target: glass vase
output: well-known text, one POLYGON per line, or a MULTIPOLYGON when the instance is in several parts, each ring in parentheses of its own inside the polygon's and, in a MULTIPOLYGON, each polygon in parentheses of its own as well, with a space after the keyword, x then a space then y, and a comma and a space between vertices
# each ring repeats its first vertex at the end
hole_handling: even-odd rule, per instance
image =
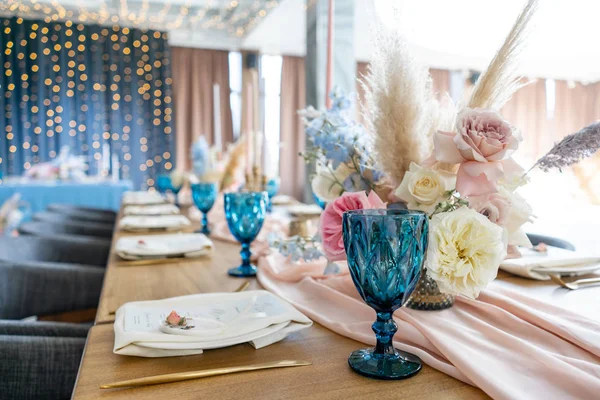
POLYGON ((427 245, 428 219, 426 214, 418 211, 383 209, 379 210, 356 210, 343 213, 343 238, 348 260, 348 265, 352 279, 359 293, 365 302, 376 311, 377 317, 376 322, 372 325, 377 341, 375 348, 360 349, 352 352, 348 360, 350 367, 359 374, 372 378, 389 380, 408 378, 418 373, 422 367, 421 360, 415 355, 395 349, 393 345, 393 337, 398 328, 392 317, 394 311, 402 306, 416 287, 423 265, 427 245))

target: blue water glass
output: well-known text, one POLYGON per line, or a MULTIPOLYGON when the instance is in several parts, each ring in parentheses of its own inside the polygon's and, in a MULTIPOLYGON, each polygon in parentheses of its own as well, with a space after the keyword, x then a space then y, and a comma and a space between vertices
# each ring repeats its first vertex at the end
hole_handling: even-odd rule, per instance
POLYGON ((327 202, 326 202, 321 199, 313 192, 312 191, 312 195, 313 199, 318 206, 324 211, 327 205, 327 202))
POLYGON ((198 233, 202 233, 206 235, 210 234, 208 219, 207 215, 213 206, 217 197, 219 192, 217 183, 195 183, 190 185, 192 194, 192 198, 195 204, 202 214, 201 229, 196 232, 198 233))
POLYGON ((375 348, 360 349, 351 353, 348 360, 350 367, 359 374, 372 378, 390 380, 408 378, 418 373, 422 367, 421 360, 415 355, 395 349, 392 342, 397 326, 392 317, 393 313, 405 303, 417 285, 423 265, 428 241, 428 219, 425 213, 416 211, 389 209, 347 211, 343 216, 343 238, 348 260, 348 266, 354 283, 363 300, 376 311, 377 319, 372 328, 375 333, 377 341, 375 348))
POLYGON ((268 196, 267 212, 271 213, 272 209, 272 198, 278 193, 280 186, 280 182, 279 178, 273 178, 268 181, 266 185, 266 189, 268 196))
POLYGON ((251 254, 250 247, 251 242, 255 239, 262 227, 265 219, 268 196, 267 192, 237 192, 235 193, 227 193, 224 197, 224 204, 225 214, 229 229, 233 235, 242 245, 241 255, 242 259, 242 264, 236 268, 229 269, 229 275, 237 277, 248 277, 256 275, 256 267, 250 263, 251 254))
POLYGON ((172 182, 171 176, 168 174, 161 174, 157 176, 156 182, 157 190, 163 195, 170 192, 175 196, 175 204, 178 205, 177 196, 182 187, 183 186, 174 186, 172 182))

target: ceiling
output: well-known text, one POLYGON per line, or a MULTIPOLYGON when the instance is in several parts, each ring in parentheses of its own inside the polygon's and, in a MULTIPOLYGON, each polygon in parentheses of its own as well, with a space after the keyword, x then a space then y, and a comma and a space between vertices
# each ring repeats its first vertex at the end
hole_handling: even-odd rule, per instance
MULTIPOLYGON (((241 49, 258 50, 264 53, 294 55, 304 55, 306 51, 305 37, 306 27, 306 0, 27 0, 0 0, 0 14, 14 14, 62 19, 69 18, 102 23, 146 27, 169 31, 172 45, 236 50, 241 49)), ((433 67, 456 69, 483 69, 502 42, 526 0, 356 0, 354 42, 356 60, 367 61, 371 58, 372 43, 369 27, 375 23, 384 23, 401 31, 413 45, 415 53, 423 63, 433 67), (392 4, 400 9, 399 21, 394 20, 390 11, 392 4)), ((600 80, 600 53, 593 41, 596 36, 597 17, 600 13, 600 1, 580 0, 558 1, 541 0, 540 10, 535 20, 536 26, 529 40, 529 46, 523 56, 521 72, 529 76, 580 80, 586 82, 600 80)))

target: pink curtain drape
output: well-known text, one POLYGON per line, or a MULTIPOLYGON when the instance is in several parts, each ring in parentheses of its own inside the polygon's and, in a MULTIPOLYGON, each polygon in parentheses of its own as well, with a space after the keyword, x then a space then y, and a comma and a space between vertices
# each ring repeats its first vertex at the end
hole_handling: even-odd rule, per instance
POLYGON ((305 149, 305 135, 303 125, 297 111, 306 107, 305 82, 305 65, 304 58, 300 57, 284 56, 282 61, 280 117, 280 138, 281 143, 280 158, 281 193, 289 195, 299 200, 303 199, 304 188, 306 180, 305 171, 305 161, 297 154, 305 149))
POLYGON ((187 170, 192 166, 189 157, 191 144, 199 135, 205 135, 209 144, 214 143, 213 104, 213 84, 219 84, 220 92, 220 106, 222 141, 223 145, 233 142, 232 118, 230 104, 229 67, 229 52, 225 51, 172 47, 172 72, 175 113, 175 123, 177 158, 178 169, 187 170))

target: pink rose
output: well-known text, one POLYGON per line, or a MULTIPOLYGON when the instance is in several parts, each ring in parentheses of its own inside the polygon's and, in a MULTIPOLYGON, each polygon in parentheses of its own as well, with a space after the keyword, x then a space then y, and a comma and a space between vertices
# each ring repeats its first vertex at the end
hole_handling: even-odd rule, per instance
POLYGON ((347 192, 328 204, 320 218, 320 234, 322 239, 323 249, 324 253, 330 261, 338 261, 346 259, 346 255, 343 241, 342 228, 342 219, 343 213, 350 210, 367 209, 377 209, 386 208, 386 203, 384 203, 374 191, 371 191, 367 197, 365 190, 360 192, 347 192))
POLYGON ((182 317, 175 311, 174 310, 167 316, 166 321, 169 325, 178 325, 180 322, 182 317))
POLYGON ((511 205, 510 201, 506 198, 496 193, 487 195, 473 196, 466 198, 469 202, 469 207, 488 218, 491 222, 503 227, 506 224, 511 205))
POLYGON ((445 132, 439 131, 434 134, 434 153, 436 161, 452 164, 461 164, 458 172, 457 183, 457 189, 462 196, 477 195, 496 192, 496 181, 507 173, 507 169, 512 169, 514 162, 510 157, 517 149, 522 139, 519 131, 515 129, 496 112, 489 109, 474 109, 466 108, 457 115, 457 132, 445 132))

